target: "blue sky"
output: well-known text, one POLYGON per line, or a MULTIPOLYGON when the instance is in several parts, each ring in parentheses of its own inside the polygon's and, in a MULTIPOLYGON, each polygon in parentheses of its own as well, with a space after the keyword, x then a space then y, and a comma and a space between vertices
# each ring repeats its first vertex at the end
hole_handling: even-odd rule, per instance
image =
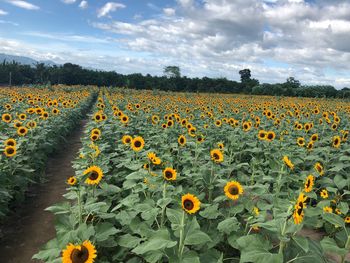
POLYGON ((118 1, 102 0, 0 0, 0 53, 28 56, 40 60, 52 60, 58 63, 72 62, 88 67, 127 73, 139 72, 161 75, 163 67, 167 65, 178 65, 184 75, 193 76, 225 77, 238 80, 239 76, 238 71, 243 68, 250 68, 253 76, 263 82, 282 82, 290 76, 294 76, 304 84, 330 84, 339 88, 350 85, 350 18, 350 1, 330 0, 163 0, 122 0, 118 1))

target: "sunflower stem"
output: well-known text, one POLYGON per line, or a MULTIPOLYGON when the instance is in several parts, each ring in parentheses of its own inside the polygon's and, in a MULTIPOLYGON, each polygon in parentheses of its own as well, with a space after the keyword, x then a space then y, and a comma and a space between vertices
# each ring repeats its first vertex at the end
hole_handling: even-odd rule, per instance
MULTIPOLYGON (((283 254, 283 251, 286 244, 285 242, 281 240, 279 246, 279 250, 278 254, 283 254)), ((288 219, 286 219, 283 226, 281 233, 281 236, 284 237, 287 224, 288 219)))
POLYGON ((179 244, 178 254, 180 261, 182 260, 182 256, 184 248, 184 234, 185 218, 185 211, 183 211, 180 225, 180 229, 179 244))
MULTIPOLYGON (((165 210, 166 206, 165 205, 162 209, 161 219, 161 223, 160 228, 162 228, 164 224, 165 214, 165 210)), ((167 185, 166 180, 163 185, 163 201, 166 197, 166 189, 167 185)))
POLYGON ((78 188, 77 192, 76 190, 78 203, 79 209, 79 226, 82 222, 82 205, 81 198, 80 189, 78 188))

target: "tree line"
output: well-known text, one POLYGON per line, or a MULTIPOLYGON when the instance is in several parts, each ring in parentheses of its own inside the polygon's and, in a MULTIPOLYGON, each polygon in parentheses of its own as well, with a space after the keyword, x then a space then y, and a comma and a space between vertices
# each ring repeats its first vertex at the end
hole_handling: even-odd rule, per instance
POLYGON ((248 68, 240 70, 241 81, 235 81, 224 78, 190 78, 185 76, 181 76, 180 68, 176 66, 168 66, 164 68, 164 76, 159 76, 143 75, 139 73, 129 74, 121 74, 114 71, 107 71, 88 69, 72 63, 66 63, 62 65, 47 65, 43 63, 38 63, 32 66, 18 63, 14 61, 10 62, 4 61, 0 64, 0 84, 5 85, 45 84, 50 85, 58 84, 75 85, 120 86, 137 89, 156 89, 169 91, 196 92, 235 93, 265 95, 286 96, 311 97, 350 98, 350 89, 346 87, 340 90, 336 90, 333 86, 327 85, 301 85, 299 81, 290 76, 284 83, 267 84, 269 83, 260 83, 257 79, 251 78, 251 72, 248 68))

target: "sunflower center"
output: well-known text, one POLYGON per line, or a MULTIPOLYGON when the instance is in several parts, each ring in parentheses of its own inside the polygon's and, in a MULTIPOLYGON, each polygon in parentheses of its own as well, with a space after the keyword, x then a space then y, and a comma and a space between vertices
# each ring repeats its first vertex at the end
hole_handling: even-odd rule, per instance
POLYGON ((186 199, 184 202, 184 206, 186 210, 192 210, 194 208, 194 204, 193 203, 191 200, 186 199))
POLYGON ((9 148, 7 151, 8 154, 13 154, 14 153, 14 149, 13 148, 9 148))
POLYGON ((75 248, 72 252, 71 257, 72 263, 83 263, 87 262, 87 261, 89 257, 89 253, 88 249, 84 246, 82 246, 81 249, 82 250, 76 249, 75 248))
POLYGON ((180 138, 180 144, 183 144, 184 143, 184 139, 182 138, 180 138))
POLYGON ((6 115, 5 118, 5 120, 10 120, 10 116, 8 115, 6 115))
POLYGON ((215 154, 214 152, 213 157, 215 160, 219 160, 219 156, 216 152, 215 154))
POLYGON ((336 138, 335 140, 335 144, 336 146, 339 142, 338 138, 336 138))
POLYGON ((271 134, 269 134, 267 135, 268 139, 272 139, 273 137, 273 135, 271 134))
POLYGON ((141 147, 141 142, 139 141, 135 141, 134 146, 138 148, 141 147))
POLYGON ((96 171, 92 171, 89 176, 89 179, 92 180, 96 180, 98 177, 98 173, 96 171))
POLYGON ((299 207, 296 212, 298 212, 296 213, 300 216, 303 210, 303 208, 301 207, 299 207))
POLYGON ((96 116, 96 120, 100 120, 101 117, 98 115, 96 116))
POLYGON ((126 138, 125 141, 126 143, 130 143, 130 138, 126 138))
POLYGON ((20 132, 21 133, 25 133, 25 130, 24 129, 20 129, 19 133, 20 132))
POLYGON ((173 177, 173 175, 171 171, 166 171, 165 173, 165 177, 169 179, 173 177))
POLYGON ((232 195, 238 195, 239 193, 239 188, 238 190, 237 186, 231 186, 228 191, 230 191, 228 192, 232 195))

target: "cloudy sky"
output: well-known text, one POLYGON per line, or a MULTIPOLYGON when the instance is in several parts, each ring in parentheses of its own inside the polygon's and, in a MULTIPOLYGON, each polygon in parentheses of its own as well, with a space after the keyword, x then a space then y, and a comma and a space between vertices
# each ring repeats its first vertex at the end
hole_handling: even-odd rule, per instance
POLYGON ((350 87, 350 0, 330 0, 118 0, 114 1, 102 0, 0 0, 0 53, 28 56, 40 60, 52 60, 58 63, 71 62, 90 67, 126 73, 141 72, 160 76, 165 65, 176 65, 180 67, 183 75, 192 76, 227 77, 228 79, 239 80, 238 70, 250 67, 253 77, 267 83, 284 82, 287 77, 292 76, 298 79, 304 84, 330 84, 340 88, 346 86, 350 87))

